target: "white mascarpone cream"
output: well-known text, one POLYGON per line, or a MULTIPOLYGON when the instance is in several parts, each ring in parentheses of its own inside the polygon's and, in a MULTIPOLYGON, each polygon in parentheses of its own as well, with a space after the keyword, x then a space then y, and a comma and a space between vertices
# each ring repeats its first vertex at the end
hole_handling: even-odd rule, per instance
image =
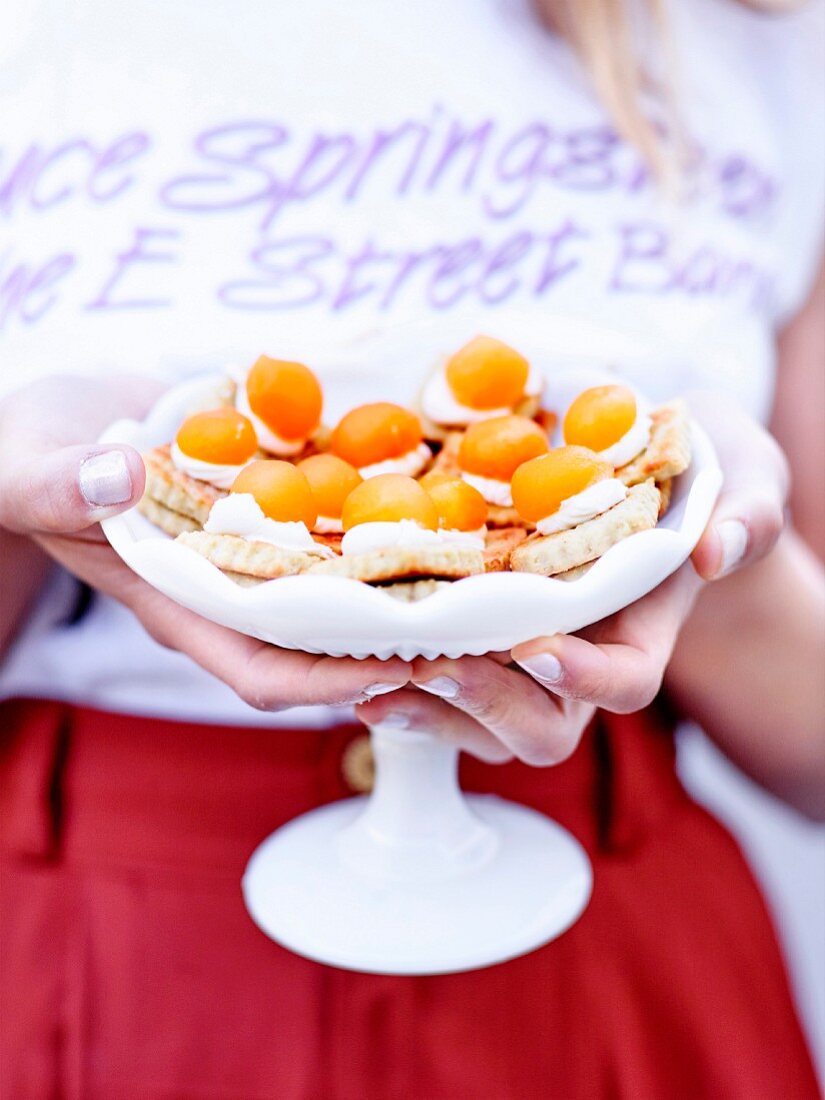
POLYGON ((333 557, 334 553, 328 548, 316 542, 303 522, 280 522, 266 516, 252 494, 246 493, 231 493, 226 497, 214 503, 203 529, 209 533, 234 535, 251 542, 265 542, 284 550, 305 552, 324 557, 333 557))
POLYGON ((461 471, 461 479, 480 492, 487 503, 505 507, 512 507, 513 501, 510 483, 496 479, 483 477, 483 476, 461 471))
POLYGON ((227 465, 213 463, 190 456, 181 451, 176 441, 172 441, 170 452, 170 457, 175 467, 196 480, 207 482, 220 489, 229 489, 241 471, 247 466, 249 462, 238 465, 227 465))
POLYGON ((566 499, 555 513, 539 521, 536 525, 538 532, 543 535, 548 535, 573 528, 605 512, 625 499, 627 492, 626 486, 616 478, 608 478, 599 481, 578 493, 566 499))
POLYGON ((385 521, 367 522, 354 526, 344 535, 341 546, 342 555, 350 555, 366 553, 387 548, 429 548, 453 545, 483 549, 484 541, 482 532, 435 531, 424 528, 414 520, 404 519, 397 521, 385 521))
MULTIPOLYGON (((479 410, 462 404, 455 396, 446 378, 446 361, 431 376, 425 385, 421 398, 421 408, 425 415, 436 424, 462 426, 513 413, 513 407, 506 407, 479 410)), ((537 396, 543 391, 543 378, 540 372, 531 364, 523 396, 537 396)))
POLYGON ((414 477, 423 470, 426 464, 430 461, 432 454, 426 443, 422 442, 414 449, 399 456, 359 468, 360 475, 364 479, 379 475, 391 473, 414 477))
POLYGON ((443 540, 445 544, 471 549, 484 550, 486 543, 487 527, 485 525, 476 530, 466 531, 439 529, 438 534, 443 540))
POLYGON ((235 409, 250 420, 254 427, 260 446, 269 453, 284 457, 293 456, 303 451, 306 445, 306 439, 290 440, 285 440, 278 435, 259 417, 250 408, 245 380, 237 382, 235 401, 235 409))
POLYGON ((339 534, 343 532, 343 526, 341 517, 332 517, 319 515, 313 528, 313 532, 321 534, 339 534))
POLYGON ((614 467, 619 468, 627 464, 639 454, 649 443, 652 427, 651 417, 646 414, 638 414, 636 420, 627 433, 611 446, 597 453, 600 458, 611 463, 614 467))

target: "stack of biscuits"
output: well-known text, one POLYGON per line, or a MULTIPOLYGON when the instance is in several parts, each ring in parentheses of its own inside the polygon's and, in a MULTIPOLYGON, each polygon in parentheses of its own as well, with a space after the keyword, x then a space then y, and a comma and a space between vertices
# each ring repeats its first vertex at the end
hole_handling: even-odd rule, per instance
MULTIPOLYGON (((609 410, 593 430, 607 445, 592 455, 603 466, 613 454, 608 476, 625 487, 621 500, 556 530, 521 513, 511 494, 511 478, 524 460, 554 454, 553 442, 567 444, 566 434, 559 436, 564 410, 544 410, 539 392, 525 392, 527 374, 514 350, 487 337, 461 348, 461 369, 451 390, 450 360, 439 366, 436 382, 425 385, 417 412, 382 403, 362 407, 331 432, 320 424, 320 387, 311 372, 299 365, 261 357, 244 380, 229 381, 214 410, 196 410, 175 438, 145 454, 146 490, 139 509, 152 523, 210 561, 238 584, 254 584, 298 573, 344 577, 380 587, 399 600, 414 602, 459 579, 484 572, 520 571, 575 581, 612 546, 634 534, 654 527, 669 505, 672 483, 691 463, 688 411, 680 400, 659 406, 644 417, 634 407, 621 421, 609 410), (348 551, 344 531, 348 499, 357 487, 383 475, 416 480, 425 492, 434 475, 444 482, 464 482, 486 498, 486 519, 469 532, 474 538, 428 544, 398 540, 348 551), (256 526, 226 530, 227 498, 251 494, 256 526), (500 460, 488 469, 489 448, 476 446, 479 469, 467 469, 474 439, 485 433, 495 440, 495 420, 501 421, 500 460), (301 527, 301 542, 281 546, 272 535, 271 523, 301 527), (280 497, 261 479, 277 473, 280 497), (636 439, 631 455, 621 454, 621 442, 636 439), (294 486, 282 468, 287 465, 295 470, 294 486), (311 467, 309 456, 329 456, 311 467)), ((384 501, 380 527, 415 522, 417 513, 407 514, 384 501)), ((609 400, 628 403, 626 387, 609 400)))

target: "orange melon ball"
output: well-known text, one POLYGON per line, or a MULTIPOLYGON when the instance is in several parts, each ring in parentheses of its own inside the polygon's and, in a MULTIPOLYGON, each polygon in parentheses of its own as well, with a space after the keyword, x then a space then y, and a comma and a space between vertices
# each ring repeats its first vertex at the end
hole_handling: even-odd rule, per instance
POLYGON ((427 491, 438 511, 438 524, 441 529, 455 531, 476 531, 487 523, 488 505, 479 491, 460 479, 440 481, 427 487, 427 491))
POLYGON ((438 510, 428 494, 415 479, 400 474, 383 474, 367 479, 351 492, 345 501, 342 514, 343 529, 347 531, 360 524, 371 522, 395 522, 405 519, 416 521, 421 527, 435 531, 438 526, 438 510))
POLYGON ((327 453, 312 455, 298 463, 297 467, 305 476, 311 487, 317 507, 319 515, 330 518, 340 518, 344 502, 349 494, 362 482, 361 476, 353 466, 334 455, 327 453))
POLYGON ((250 493, 268 518, 281 522, 303 522, 310 529, 317 521, 317 508, 309 481, 297 467, 288 462, 277 460, 258 460, 245 467, 234 481, 231 489, 231 493, 250 493))
POLYGON ((616 443, 633 427, 637 416, 636 397, 630 389, 621 385, 604 385, 585 390, 571 404, 564 418, 563 433, 565 443, 586 447, 596 452, 604 450, 616 443))
POLYGON ((400 456, 418 448, 423 438, 421 423, 414 413, 398 405, 387 402, 377 402, 356 407, 345 415, 334 430, 331 441, 331 452, 356 467, 360 468, 400 456))
POLYGON ((529 372, 529 363, 523 356, 506 344, 494 338, 482 335, 473 339, 450 358, 446 365, 446 376, 449 387, 458 401, 468 407, 479 410, 513 407, 523 398, 529 372))
POLYGON ((422 475, 418 479, 419 483, 429 492, 434 486, 447 482, 452 482, 458 480, 456 474, 434 467, 422 475))
POLYGON ((274 359, 262 354, 251 369, 246 380, 247 396, 251 410, 278 436, 287 441, 307 439, 320 425, 323 398, 320 383, 311 370, 299 362, 274 359))
POLYGON ((527 522, 535 523, 555 513, 564 501, 599 481, 613 476, 614 470, 611 464, 600 460, 593 452, 583 447, 569 445, 557 448, 520 466, 513 475, 512 484, 513 503, 520 516, 527 522))
POLYGON ((514 415, 493 418, 470 426, 462 437, 457 461, 464 472, 502 481, 509 481, 518 467, 524 462, 548 451, 549 447, 546 436, 538 425, 528 418, 514 415))
POLYGON ((181 426, 176 437, 176 443, 181 452, 193 458, 220 465, 241 465, 251 459, 257 449, 257 438, 253 425, 247 418, 231 408, 220 408, 195 414, 187 418, 181 426))

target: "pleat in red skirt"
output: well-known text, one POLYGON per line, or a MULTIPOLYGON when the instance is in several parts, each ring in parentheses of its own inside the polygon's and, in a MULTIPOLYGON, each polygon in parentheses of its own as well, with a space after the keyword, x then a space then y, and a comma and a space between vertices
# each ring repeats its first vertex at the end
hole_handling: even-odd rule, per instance
POLYGON ((578 837, 594 862, 595 893, 581 920, 563 937, 525 957, 480 971, 435 977, 383 977, 344 972, 299 958, 266 939, 251 922, 242 903, 239 880, 250 853, 275 827, 324 802, 351 795, 360 778, 352 744, 364 731, 350 727, 326 731, 233 729, 111 715, 49 702, 15 701, 0 706, 0 810, 2 814, 2 907, 0 1095, 6 1100, 401 1100, 638 1098, 815 1099, 818 1091, 765 905, 736 845, 723 828, 686 796, 674 773, 672 736, 654 714, 599 718, 572 759, 553 769, 487 765, 464 757, 461 778, 465 789, 496 793, 548 813, 578 837))

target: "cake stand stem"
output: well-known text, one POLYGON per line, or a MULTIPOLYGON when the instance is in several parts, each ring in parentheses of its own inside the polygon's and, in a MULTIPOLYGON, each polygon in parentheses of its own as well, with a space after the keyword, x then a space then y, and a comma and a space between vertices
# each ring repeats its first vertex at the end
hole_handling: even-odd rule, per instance
POLYGON ((458 784, 458 750, 423 731, 406 731, 379 725, 371 728, 376 771, 374 787, 362 813, 337 838, 338 853, 343 862, 359 874, 390 880, 434 881, 480 867, 495 856, 498 844, 495 832, 472 811, 458 784))
POLYGON ((335 801, 297 818, 263 841, 250 860, 243 881, 244 897, 255 922, 273 939, 308 958, 350 969, 385 974, 431 974, 466 970, 505 960, 537 947, 563 932, 580 914, 590 894, 591 874, 588 859, 574 838, 538 812, 489 795, 463 795, 458 785, 457 750, 424 731, 403 731, 379 724, 372 731, 377 777, 370 797, 335 801))

